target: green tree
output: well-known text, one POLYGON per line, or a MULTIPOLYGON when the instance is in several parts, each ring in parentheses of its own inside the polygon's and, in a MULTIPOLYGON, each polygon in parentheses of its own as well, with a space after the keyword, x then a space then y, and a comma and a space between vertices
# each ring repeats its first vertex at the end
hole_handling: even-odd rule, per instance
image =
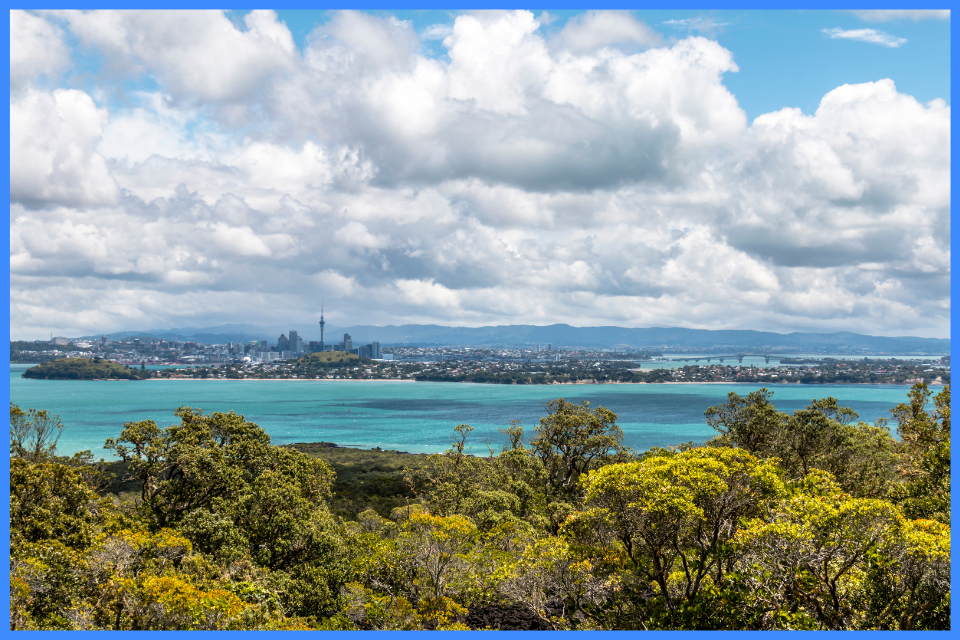
POLYGON ((891 538, 899 535, 904 523, 899 510, 888 502, 874 499, 852 498, 844 494, 827 473, 818 471, 797 486, 798 490, 794 497, 780 503, 770 517, 753 519, 737 533, 735 542, 742 552, 736 568, 746 577, 756 604, 764 610, 764 628, 795 628, 805 624, 814 628, 840 630, 860 628, 862 611, 855 605, 863 595, 865 574, 872 556, 891 538))
POLYGON ((914 520, 906 523, 898 535, 888 537, 871 556, 868 563, 862 606, 865 612, 862 628, 909 630, 930 629, 946 629, 950 627, 950 525, 930 520, 914 520))
POLYGON ((112 503, 107 499, 101 498, 91 490, 80 470, 55 461, 48 460, 34 463, 21 458, 13 458, 10 464, 10 536, 12 548, 22 543, 38 543, 52 540, 81 551, 89 546, 99 524, 113 513, 112 503))
POLYGON ((533 453, 542 463, 544 470, 545 491, 549 499, 562 503, 575 502, 579 491, 579 478, 588 471, 608 463, 625 461, 631 452, 623 445, 623 432, 616 423, 617 415, 602 406, 591 411, 586 400, 579 405, 568 402, 561 398, 546 404, 547 416, 541 418, 534 437, 530 443, 533 453))
POLYGON ((909 393, 910 404, 899 404, 892 412, 897 422, 897 431, 900 438, 900 461, 899 470, 904 482, 893 492, 893 498, 910 518, 927 518, 950 524, 950 387, 946 386, 935 398, 932 413, 926 410, 931 393, 926 384, 920 383, 913 386, 909 393))
POLYGON ((129 465, 131 475, 140 481, 142 502, 151 531, 173 526, 189 537, 198 550, 224 562, 246 557, 271 571, 270 583, 279 591, 288 610, 298 616, 325 616, 333 614, 341 585, 350 579, 350 568, 340 539, 342 532, 330 514, 326 503, 334 475, 328 464, 293 450, 270 446, 266 432, 232 412, 205 415, 188 407, 177 410, 181 423, 161 430, 151 421, 126 424, 119 439, 107 441, 106 447, 114 449, 129 465))
POLYGON ((743 450, 728 448, 698 448, 679 453, 655 456, 633 463, 607 465, 586 475, 582 482, 586 494, 585 511, 575 514, 564 525, 563 531, 585 542, 592 540, 601 550, 611 541, 623 556, 627 577, 624 588, 635 592, 628 600, 634 611, 632 623, 637 624, 644 620, 663 628, 683 628, 706 587, 722 583, 730 565, 730 544, 742 519, 760 516, 785 491, 779 471, 772 462, 759 460, 743 450))
POLYGON ((763 389, 751 393, 745 398, 731 392, 725 405, 711 407, 706 411, 707 423, 721 434, 711 444, 740 447, 759 457, 778 459, 790 478, 801 478, 815 469, 829 471, 846 491, 860 497, 885 497, 890 489, 896 461, 895 443, 883 421, 874 426, 861 422, 854 422, 859 416, 849 408, 840 407, 835 398, 815 399, 803 409, 795 411, 792 415, 777 411, 770 401, 773 392, 763 389))
POLYGON ((709 407, 705 413, 707 423, 720 434, 718 443, 739 447, 754 455, 765 457, 773 449, 786 419, 786 414, 778 412, 770 400, 774 393, 764 388, 753 392, 744 398, 733 392, 729 392, 727 404, 709 407))
POLYGON ((16 404, 10 403, 10 453, 12 457, 18 457, 36 461, 55 455, 57 443, 64 427, 57 416, 49 413, 45 410, 30 409, 25 412, 16 404))

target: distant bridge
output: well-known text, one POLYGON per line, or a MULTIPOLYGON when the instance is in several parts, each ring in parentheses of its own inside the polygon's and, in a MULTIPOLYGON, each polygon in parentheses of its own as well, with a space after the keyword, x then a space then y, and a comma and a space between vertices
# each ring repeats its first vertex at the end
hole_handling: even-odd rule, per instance
POLYGON ((670 361, 677 362, 686 362, 693 361, 699 363, 700 360, 706 360, 708 363, 715 359, 722 363, 727 359, 731 359, 736 358, 741 365, 744 357, 763 357, 766 363, 769 363, 771 358, 777 358, 784 357, 777 354, 761 353, 740 353, 736 354, 715 356, 696 356, 685 358, 674 358, 670 361))

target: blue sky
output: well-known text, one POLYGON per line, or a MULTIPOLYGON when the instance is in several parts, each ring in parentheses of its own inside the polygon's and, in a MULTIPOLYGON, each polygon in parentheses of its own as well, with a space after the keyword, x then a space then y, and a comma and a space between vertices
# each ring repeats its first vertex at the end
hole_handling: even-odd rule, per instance
POLYGON ((833 11, 377 11, 105 11, 11 11, 11 335, 24 338, 241 322, 279 328, 315 321, 317 299, 327 300, 327 320, 336 325, 426 323, 466 326, 554 323, 791 331, 850 331, 880 335, 950 336, 950 18, 833 11))

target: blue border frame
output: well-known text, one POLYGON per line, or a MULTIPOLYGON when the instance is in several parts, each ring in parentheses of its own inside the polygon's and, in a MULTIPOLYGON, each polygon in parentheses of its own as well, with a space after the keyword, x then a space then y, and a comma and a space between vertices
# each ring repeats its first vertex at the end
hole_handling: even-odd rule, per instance
MULTIPOLYGON (((735 2, 724 8, 745 9, 836 9, 835 5, 819 2, 735 2)), ((319 10, 337 8, 354 8, 392 10, 408 8, 407 4, 391 2, 374 2, 357 5, 350 1, 333 7, 319 6, 296 2, 284 5, 284 8, 319 10)), ((602 8, 611 9, 646 9, 659 8, 682 9, 716 9, 718 6, 695 2, 674 7, 669 3, 626 3, 621 0, 616 0, 604 4, 602 8)), ((0 522, 9 533, 9 457, 0 457, 0 482, 5 500, 0 501, 0 522)), ((3 537, 3 587, 0 596, 5 614, 8 622, 6 628, 9 628, 9 535, 3 537)), ((882 0, 878 2, 865 2, 859 1, 844 3, 844 9, 881 9, 901 8, 908 3, 882 0)), ((3 24, 2 31, 9 43, 4 49, 6 61, 2 71, 9 87, 9 46, 10 20, 8 11, 2 15, 3 24)), ((496 9, 527 8, 513 6, 512 3, 494 3, 482 1, 469 4, 470 9, 496 9)), ((180 8, 187 9, 198 8, 193 3, 165 2, 151 3, 152 8, 180 8)), ((563 1, 549 4, 550 9, 579 9, 590 8, 588 3, 571 3, 563 1)), ((958 62, 957 48, 951 47, 951 107, 952 105, 952 87, 957 76, 958 62)), ((419 2, 417 9, 451 9, 450 3, 419 2)), ((8 177, 3 186, 9 204, 9 154, 4 154, 2 159, 8 177)), ((8 296, 5 303, 7 311, 2 320, 5 324, 8 337, 10 328, 10 301, 8 296)), ((951 165, 951 191, 957 191, 958 183, 956 167, 951 165)), ((951 156, 957 156, 960 145, 956 137, 951 136, 951 156)), ((75 5, 65 6, 58 2, 44 3, 43 8, 79 8, 75 5)), ((951 21, 951 42, 957 39, 958 31, 956 24, 951 21)), ((951 568, 951 579, 956 584, 959 573, 955 563, 951 568)), ((3 133, 8 150, 10 145, 9 128, 4 128, 3 133)), ((95 8, 116 8, 120 6, 112 2, 107 2, 95 8)), ((956 227, 951 223, 951 247, 957 236, 956 227)), ((951 337, 953 336, 956 323, 951 306, 951 337)), ((2 393, 9 403, 10 388, 4 384, 2 393)), ((9 350, 0 350, 7 363, 6 367, 9 371, 9 350)), ((956 254, 951 251, 951 273, 956 264, 956 254)), ((951 281, 951 298, 957 290, 957 281, 951 281)), ((9 248, 9 223, 4 232, 4 238, 9 248)), ((10 268, 8 259, 4 266, 9 284, 10 268)), ((216 633, 218 638, 225 634, 238 634, 244 632, 205 632, 216 633)), ((951 111, 951 131, 956 123, 955 112, 951 111)), ((699 634, 719 632, 673 632, 677 634, 699 634)), ((941 7, 945 4, 952 9, 954 2, 935 3, 941 7)), ((258 8, 264 5, 249 6, 244 3, 239 8, 258 8)), ((956 517, 956 500, 952 504, 953 519, 956 517)), ((4 106, 9 122, 9 102, 4 106)), ((952 455, 956 458, 957 446, 952 446, 952 455)), ((9 434, 3 436, 9 449, 9 434)), ((39 8, 23 5, 11 8, 39 8)), ((951 476, 951 496, 955 485, 951 476)), ((435 637, 438 632, 413 632, 417 633, 429 633, 435 637)), ((952 542, 951 551, 956 550, 956 545, 952 542)), ((951 349, 953 356, 960 349, 951 349)), ((504 632, 510 634, 531 632, 504 632)), ((9 222, 9 206, 6 214, 9 222)), ((897 632, 899 638, 905 632, 897 632)), ((439 632, 448 635, 454 632, 439 632)), ((931 633, 948 633, 946 632, 926 632, 931 633)), ((83 9, 85 3, 80 3, 83 9)), ((952 604, 956 604, 955 597, 952 604)))

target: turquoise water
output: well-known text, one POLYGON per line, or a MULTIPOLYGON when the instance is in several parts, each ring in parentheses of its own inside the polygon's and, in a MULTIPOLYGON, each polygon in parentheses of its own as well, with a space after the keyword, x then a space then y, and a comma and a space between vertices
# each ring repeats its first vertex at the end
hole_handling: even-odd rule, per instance
MULTIPOLYGON (((23 408, 45 409, 59 415, 65 427, 57 449, 63 455, 90 448, 97 456, 111 457, 101 446, 106 438, 117 436, 125 422, 153 419, 162 427, 177 422, 173 412, 182 404, 208 412, 233 410, 264 428, 275 445, 296 442, 327 441, 344 445, 429 453, 448 449, 455 425, 466 423, 475 428, 470 436, 475 454, 487 454, 486 442, 498 452, 505 438, 499 431, 517 418, 531 435, 548 401, 561 397, 574 401, 588 400, 593 407, 604 406, 618 414, 627 445, 639 450, 687 441, 704 441, 716 434, 702 418, 707 407, 723 403, 731 390, 744 395, 762 385, 740 384, 601 385, 498 385, 451 383, 309 380, 160 380, 132 382, 30 380, 20 376, 29 365, 11 365, 11 401, 23 408)), ((814 398, 832 395, 870 422, 886 416, 895 405, 907 400, 907 385, 770 385, 776 407, 787 412, 803 407, 814 398)))

